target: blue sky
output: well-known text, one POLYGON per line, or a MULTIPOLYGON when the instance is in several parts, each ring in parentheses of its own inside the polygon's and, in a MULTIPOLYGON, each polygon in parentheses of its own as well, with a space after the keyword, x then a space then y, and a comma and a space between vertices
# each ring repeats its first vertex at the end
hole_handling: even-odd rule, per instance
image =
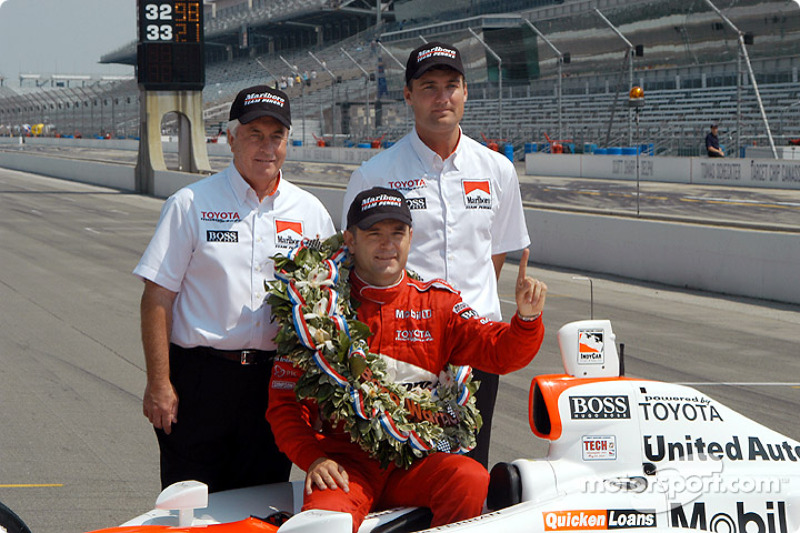
POLYGON ((102 55, 136 39, 136 0, 0 0, 0 74, 6 78, 5 85, 12 87, 18 86, 19 73, 101 74, 108 75, 133 74, 133 68, 120 65, 104 65, 97 63, 102 55))

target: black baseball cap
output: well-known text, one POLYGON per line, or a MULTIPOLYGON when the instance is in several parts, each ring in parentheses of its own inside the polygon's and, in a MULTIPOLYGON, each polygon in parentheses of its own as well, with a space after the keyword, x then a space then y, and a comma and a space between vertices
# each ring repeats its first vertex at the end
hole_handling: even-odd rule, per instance
POLYGON ((417 48, 410 53, 407 61, 405 74, 406 84, 409 84, 412 79, 417 79, 433 67, 442 66, 450 68, 465 76, 464 68, 462 62, 459 50, 453 46, 445 43, 433 41, 425 44, 417 48))
POLYGON ((284 92, 265 85, 259 85, 244 89, 238 93, 231 107, 229 120, 239 120, 243 125, 262 117, 268 116, 276 119, 289 129, 291 125, 291 117, 290 106, 288 97, 284 92))
POLYGON ((397 220, 411 226, 412 222, 411 212, 403 195, 399 191, 381 187, 375 187, 361 192, 354 199, 349 208, 347 218, 347 228, 355 226, 366 231, 376 223, 386 219, 397 220))

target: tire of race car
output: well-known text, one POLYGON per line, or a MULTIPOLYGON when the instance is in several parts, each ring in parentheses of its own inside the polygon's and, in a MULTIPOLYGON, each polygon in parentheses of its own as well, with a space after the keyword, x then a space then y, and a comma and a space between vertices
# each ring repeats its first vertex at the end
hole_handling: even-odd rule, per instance
POLYGON ((31 531, 24 522, 23 520, 4 504, 0 503, 0 533, 31 533, 31 531))

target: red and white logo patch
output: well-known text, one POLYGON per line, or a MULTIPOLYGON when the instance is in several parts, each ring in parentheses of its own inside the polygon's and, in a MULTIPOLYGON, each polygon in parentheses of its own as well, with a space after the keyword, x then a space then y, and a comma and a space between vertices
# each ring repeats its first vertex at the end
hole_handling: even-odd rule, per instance
POLYGON ((301 221, 296 221, 275 219, 275 234, 276 236, 275 243, 277 247, 287 248, 293 248, 301 243, 303 236, 303 225, 301 221))
POLYGON ((596 330, 590 329, 588 330, 579 330, 579 339, 578 364, 604 364, 604 331, 601 329, 596 330))
POLYGON ((462 182, 465 204, 466 209, 492 209, 492 197, 490 184, 489 180, 463 180, 462 182))

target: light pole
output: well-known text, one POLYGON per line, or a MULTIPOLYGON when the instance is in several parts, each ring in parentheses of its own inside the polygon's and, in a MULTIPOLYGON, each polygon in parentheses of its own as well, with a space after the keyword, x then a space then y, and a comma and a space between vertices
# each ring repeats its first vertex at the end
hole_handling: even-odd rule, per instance
POLYGON ((306 136, 306 123, 304 109, 304 88, 305 82, 300 74, 297 66, 290 63, 280 54, 279 57, 289 68, 293 72, 296 77, 300 79, 301 89, 301 102, 300 109, 302 124, 302 139, 301 143, 305 146, 306 136))
MULTIPOLYGON (((594 10, 598 15, 612 30, 617 36, 625 42, 628 47, 629 78, 628 88, 632 88, 633 84, 633 52, 635 48, 633 44, 607 19, 599 9, 595 8, 594 10)), ((629 111, 628 145, 632 145, 632 116, 630 110, 629 111)))
POLYGON ((275 88, 278 88, 278 77, 273 74, 260 59, 256 57, 255 60, 259 65, 267 74, 273 78, 275 86, 275 88))
POLYGON ((366 137, 369 138, 370 136, 370 120, 369 97, 369 73, 348 53, 345 49, 340 47, 340 50, 361 70, 365 77, 365 81, 366 95, 365 99, 366 117, 366 131, 367 129, 366 137))
POLYGON ((479 42, 495 59, 498 63, 498 86, 499 90, 498 105, 498 126, 499 132, 498 136, 501 140, 503 137, 503 109, 502 105, 503 87, 502 83, 503 79, 502 70, 502 60, 499 55, 494 52, 474 31, 472 28, 468 28, 469 31, 479 42))
POLYGON ((636 149, 636 209, 637 218, 640 214, 640 150, 641 146, 639 134, 639 113, 644 105, 644 92, 640 86, 633 86, 629 93, 629 108, 634 109, 636 118, 636 138, 637 142, 636 149))
MULTIPOLYGON (((777 152, 763 105, 758 87, 747 50, 743 32, 736 27, 710 0, 704 0, 717 14, 721 19, 737 33, 739 46, 739 65, 741 62, 741 57, 743 56, 747 65, 750 77, 754 90, 761 115, 764 123, 770 146, 774 158, 778 159, 777 152)), ((739 141, 739 132, 741 128, 741 97, 737 98, 739 108, 737 120, 737 144, 739 141)), ((741 72, 739 72, 737 81, 740 92, 741 90, 741 72)))
POLYGON ((321 61, 309 50, 308 53, 329 75, 331 78, 331 142, 332 146, 335 145, 335 88, 337 79, 333 72, 328 68, 325 62, 321 61))
MULTIPOLYGON (((377 43, 382 50, 398 65, 401 70, 401 73, 405 71, 405 65, 400 61, 382 44, 380 40, 378 40, 377 43)), ((409 126, 409 107, 406 103, 405 108, 405 116, 406 128, 410 127, 409 126)))
POLYGON ((521 19, 556 53, 558 62, 557 98, 558 112, 558 138, 563 140, 562 125, 562 66, 564 57, 562 53, 555 47, 551 41, 547 39, 543 33, 537 28, 533 24, 529 19, 521 19))

